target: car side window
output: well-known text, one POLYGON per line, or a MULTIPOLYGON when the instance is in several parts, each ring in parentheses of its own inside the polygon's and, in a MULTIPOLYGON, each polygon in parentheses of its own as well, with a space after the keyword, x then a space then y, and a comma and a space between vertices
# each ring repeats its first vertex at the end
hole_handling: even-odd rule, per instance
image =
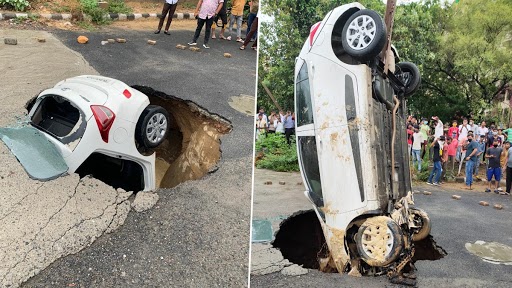
POLYGON ((297 76, 296 84, 297 102, 297 126, 300 126, 314 123, 313 118, 313 111, 309 80, 308 75, 307 69, 307 65, 308 64, 304 63, 301 68, 297 76))
POLYGON ((300 164, 305 175, 306 180, 306 184, 310 192, 310 196, 315 204, 319 207, 323 207, 323 200, 321 180, 320 176, 318 158, 316 140, 315 136, 298 136, 298 146, 301 162, 300 164))

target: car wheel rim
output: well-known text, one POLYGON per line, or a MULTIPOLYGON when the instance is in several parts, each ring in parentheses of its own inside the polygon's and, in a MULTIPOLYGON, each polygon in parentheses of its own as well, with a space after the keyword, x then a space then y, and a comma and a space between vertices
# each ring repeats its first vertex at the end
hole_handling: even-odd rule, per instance
POLYGON ((148 140, 152 143, 157 143, 161 141, 164 137, 166 133, 167 127, 167 120, 164 114, 160 113, 155 113, 150 119, 146 127, 146 136, 148 140))
POLYGON ((392 252, 393 245, 394 241, 394 237, 392 231, 386 226, 377 225, 367 226, 362 236, 362 243, 363 251, 371 258, 380 261, 385 261, 389 256, 392 252))
POLYGON ((372 43, 375 38, 376 32, 376 25, 375 20, 371 17, 367 15, 361 15, 352 20, 349 26, 346 34, 346 38, 347 42, 352 49, 357 50, 361 50, 366 48, 372 43))

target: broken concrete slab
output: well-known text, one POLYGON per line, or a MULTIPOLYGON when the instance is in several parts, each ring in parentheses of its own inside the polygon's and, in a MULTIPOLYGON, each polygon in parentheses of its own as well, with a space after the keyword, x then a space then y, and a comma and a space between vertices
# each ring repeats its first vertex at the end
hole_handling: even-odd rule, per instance
POLYGON ((272 185, 272 181, 266 181, 265 180, 264 185, 272 185))
POLYGON ((156 41, 154 40, 149 40, 146 42, 150 45, 155 45, 156 43, 156 41))
POLYGON ((432 192, 428 191, 423 191, 423 195, 432 195, 432 192))
POLYGON ((288 266, 286 267, 281 270, 281 274, 285 275, 286 276, 296 276, 308 274, 309 270, 300 266, 296 264, 292 264, 294 265, 288 266))
POLYGON ((137 193, 134 201, 131 205, 133 209, 137 212, 143 212, 150 209, 151 208, 156 204, 159 198, 158 194, 149 192, 144 192, 140 191, 142 192, 137 193))
POLYGON ((461 196, 457 195, 452 195, 452 199, 459 200, 461 199, 461 196))
POLYGON ((107 38, 107 42, 111 44, 117 43, 116 42, 116 40, 114 39, 109 38, 108 40, 107 38))
POLYGON ((125 43, 128 41, 126 39, 122 38, 117 38, 115 39, 117 43, 125 43))
POLYGON ((223 56, 227 58, 231 58, 233 56, 229 53, 224 53, 223 56))
POLYGON ((286 267, 294 264, 283 258, 283 257, 279 250, 274 248, 269 244, 252 244, 251 271, 251 275, 264 275, 280 271, 286 267))
POLYGON ((285 185, 287 183, 284 181, 279 181, 280 186, 281 185, 285 185))
POLYGON ((498 210, 500 210, 504 209, 504 206, 501 204, 494 204, 493 207, 498 210))
POLYGON ((489 203, 485 201, 481 201, 480 200, 479 205, 484 206, 489 206, 489 203))

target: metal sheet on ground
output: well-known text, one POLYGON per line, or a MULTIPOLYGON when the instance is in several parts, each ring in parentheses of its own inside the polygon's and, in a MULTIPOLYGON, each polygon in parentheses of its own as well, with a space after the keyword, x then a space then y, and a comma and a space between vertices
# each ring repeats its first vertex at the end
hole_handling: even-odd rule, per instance
POLYGON ((43 134, 33 127, 22 127, 18 128, 0 128, 0 138, 7 146, 12 153, 13 153, 24 168, 30 178, 38 180, 45 181, 57 178, 63 175, 67 172, 68 168, 64 160, 56 148, 43 134))

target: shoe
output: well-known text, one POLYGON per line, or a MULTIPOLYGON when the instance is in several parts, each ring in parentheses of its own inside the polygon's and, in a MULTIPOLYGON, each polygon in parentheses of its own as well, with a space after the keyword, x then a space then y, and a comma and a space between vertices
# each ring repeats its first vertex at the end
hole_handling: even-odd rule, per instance
POLYGON ((169 31, 164 31, 164 34, 169 35, 170 35, 169 31))
POLYGON ((257 49, 257 47, 252 46, 251 48, 256 51, 257 49))
POLYGON ((490 193, 491 191, 488 187, 485 191, 486 193, 490 193))
POLYGON ((210 48, 207 44, 203 44, 203 46, 205 49, 209 49, 210 48))
POLYGON ((225 38, 224 35, 219 35, 219 38, 225 40, 226 40, 226 36, 225 38))
POLYGON ((497 190, 501 192, 502 190, 503 192, 503 190, 500 186, 497 190))
POLYGON ((499 194, 501 193, 497 190, 494 190, 494 193, 499 194))
POLYGON ((155 34, 159 34, 160 32, 160 30, 157 30, 153 33, 155 34))
POLYGON ((187 43, 189 46, 195 46, 198 44, 195 42, 191 42, 187 43))
POLYGON ((216 39, 216 37, 214 33, 211 38, 212 39, 216 39))
POLYGON ((435 182, 433 183, 432 184, 432 185, 437 186, 441 185, 440 184, 436 182, 435 182))
POLYGON ((244 47, 243 45, 238 48, 241 50, 245 50, 245 45, 244 47))
POLYGON ((240 38, 239 38, 235 41, 242 43, 245 41, 240 38))
POLYGON ((231 36, 229 36, 226 38, 225 39, 229 41, 231 40, 231 36))
POLYGON ((426 184, 431 185, 432 185, 434 184, 430 182, 426 182, 426 184))

